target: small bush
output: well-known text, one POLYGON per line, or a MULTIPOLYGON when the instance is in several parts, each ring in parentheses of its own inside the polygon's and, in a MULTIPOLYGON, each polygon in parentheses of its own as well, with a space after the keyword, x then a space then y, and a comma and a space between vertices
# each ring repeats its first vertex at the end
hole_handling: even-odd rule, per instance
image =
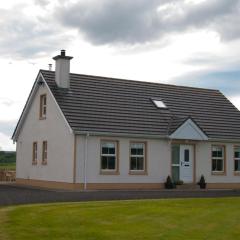
POLYGON ((206 183, 205 179, 203 175, 201 175, 201 177, 198 183, 198 185, 199 185, 201 189, 205 189, 206 187, 206 183))
POLYGON ((165 188, 167 189, 171 189, 175 188, 175 185, 172 180, 170 176, 168 176, 165 183, 165 188))

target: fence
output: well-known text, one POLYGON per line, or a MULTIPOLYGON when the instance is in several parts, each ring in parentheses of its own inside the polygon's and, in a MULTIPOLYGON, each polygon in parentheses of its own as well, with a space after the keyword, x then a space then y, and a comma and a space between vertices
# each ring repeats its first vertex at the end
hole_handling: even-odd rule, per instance
POLYGON ((1 181, 4 182, 2 181, 7 182, 11 182, 15 181, 16 177, 16 171, 10 170, 0 170, 0 183, 1 181))

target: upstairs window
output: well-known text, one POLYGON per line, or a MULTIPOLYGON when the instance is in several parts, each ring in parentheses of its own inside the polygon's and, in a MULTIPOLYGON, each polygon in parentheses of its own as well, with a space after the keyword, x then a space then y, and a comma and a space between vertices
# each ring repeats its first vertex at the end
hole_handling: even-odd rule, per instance
POLYGON ((36 165, 37 163, 37 142, 33 142, 32 157, 32 165, 36 165))
POLYGON ((164 100, 158 99, 160 100, 155 99, 152 99, 152 100, 154 104, 157 108, 167 108, 166 104, 162 101, 164 100))
POLYGON ((47 164, 47 141, 43 141, 42 146, 42 164, 45 165, 47 164))
POLYGON ((212 147, 212 172, 215 173, 224 173, 225 167, 225 146, 217 145, 213 146, 212 147))
POLYGON ((235 148, 234 146, 234 171, 238 173, 240 173, 240 146, 236 146, 235 148))
POLYGON ((47 101, 46 94, 42 94, 44 95, 40 95, 40 119, 45 119, 46 117, 47 105, 47 101))

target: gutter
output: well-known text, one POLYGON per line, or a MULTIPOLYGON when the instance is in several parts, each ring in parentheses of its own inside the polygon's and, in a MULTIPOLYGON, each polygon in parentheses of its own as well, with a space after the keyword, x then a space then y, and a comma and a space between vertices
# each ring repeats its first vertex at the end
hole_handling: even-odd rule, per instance
POLYGON ((88 133, 88 136, 106 136, 119 137, 123 137, 140 138, 157 139, 166 139, 170 138, 166 135, 154 135, 142 134, 138 134, 120 133, 102 132, 97 132, 79 131, 74 131, 74 134, 79 135, 87 135, 88 133))

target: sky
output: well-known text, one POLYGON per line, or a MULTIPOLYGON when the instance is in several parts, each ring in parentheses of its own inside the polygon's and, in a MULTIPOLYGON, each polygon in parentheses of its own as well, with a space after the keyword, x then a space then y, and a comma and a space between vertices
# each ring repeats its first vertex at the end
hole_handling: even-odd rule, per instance
POLYGON ((59 54, 61 49, 65 49, 67 54, 74 57, 71 63, 71 72, 83 74, 96 75, 189 86, 218 89, 225 94, 236 107, 240 110, 240 0, 137 0, 133 1, 125 0, 9 0, 0 2, 0 64, 1 68, 0 107, 0 150, 15 150, 16 146, 12 142, 11 137, 17 122, 19 118, 39 69, 48 69, 48 64, 54 64, 52 57, 59 54))

